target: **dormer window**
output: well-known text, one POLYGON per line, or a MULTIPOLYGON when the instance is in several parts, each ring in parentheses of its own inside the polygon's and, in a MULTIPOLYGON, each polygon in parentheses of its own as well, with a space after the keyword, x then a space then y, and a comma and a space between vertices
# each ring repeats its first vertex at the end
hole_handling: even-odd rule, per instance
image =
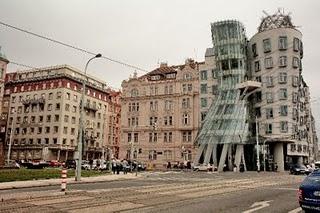
POLYGON ((170 79, 174 79, 175 77, 175 73, 170 73, 166 75, 166 78, 170 79))
POLYGON ((151 76, 151 80, 160 80, 160 75, 153 75, 155 76, 151 76))

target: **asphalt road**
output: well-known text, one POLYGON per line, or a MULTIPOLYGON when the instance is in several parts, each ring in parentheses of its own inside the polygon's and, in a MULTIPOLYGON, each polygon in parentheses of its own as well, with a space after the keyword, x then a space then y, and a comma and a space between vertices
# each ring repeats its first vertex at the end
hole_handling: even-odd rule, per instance
POLYGON ((59 194, 59 187, 55 186, 18 189, 1 191, 1 196, 6 199, 0 204, 0 212, 88 212, 92 213, 97 212, 195 212, 199 213, 204 212, 241 212, 245 213, 258 212, 288 212, 292 213, 301 211, 297 202, 297 188, 304 177, 277 173, 256 173, 252 172, 242 173, 223 173, 215 174, 187 172, 171 173, 144 173, 141 178, 133 180, 126 180, 85 184, 74 184, 68 186, 69 193, 65 195, 59 194))

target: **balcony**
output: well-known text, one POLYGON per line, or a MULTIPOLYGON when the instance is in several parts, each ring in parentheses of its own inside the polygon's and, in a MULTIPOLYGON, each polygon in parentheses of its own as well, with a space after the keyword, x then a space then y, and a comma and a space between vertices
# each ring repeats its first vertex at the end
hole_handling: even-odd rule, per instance
POLYGON ((21 100, 21 103, 25 105, 30 105, 43 104, 45 103, 45 99, 43 98, 36 98, 38 99, 32 98, 34 99, 25 99, 21 100))
POLYGON ((90 111, 94 111, 94 112, 98 111, 98 110, 97 106, 94 105, 89 103, 85 103, 87 104, 84 104, 84 109, 90 111))

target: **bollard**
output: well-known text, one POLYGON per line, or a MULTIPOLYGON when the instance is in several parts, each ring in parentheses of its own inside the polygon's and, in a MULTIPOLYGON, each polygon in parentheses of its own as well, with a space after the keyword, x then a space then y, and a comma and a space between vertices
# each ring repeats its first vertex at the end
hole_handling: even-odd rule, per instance
POLYGON ((61 175, 61 191, 64 192, 66 191, 67 179, 67 170, 66 168, 62 168, 61 175))

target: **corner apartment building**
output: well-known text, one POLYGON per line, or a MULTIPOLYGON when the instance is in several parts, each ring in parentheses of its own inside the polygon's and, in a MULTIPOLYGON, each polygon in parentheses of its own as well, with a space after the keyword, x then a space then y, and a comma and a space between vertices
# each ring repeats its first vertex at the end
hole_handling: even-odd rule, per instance
POLYGON ((314 161, 317 150, 317 138, 315 132, 315 128, 310 106, 310 96, 309 89, 302 75, 302 66, 303 50, 302 33, 290 22, 291 18, 287 15, 278 12, 275 14, 264 18, 259 26, 258 31, 250 40, 248 44, 249 56, 252 78, 262 83, 261 91, 257 92, 254 100, 255 116, 257 116, 259 125, 259 134, 268 145, 269 157, 270 162, 276 162, 280 170, 287 169, 289 164, 296 163, 306 163, 314 161))
POLYGON ((84 75, 81 71, 66 65, 57 66, 12 73, 6 74, 5 97, 3 105, 7 111, 2 113, 2 116, 9 118, 6 124, 0 128, 6 128, 5 147, 6 153, 11 143, 10 159, 51 160, 61 160, 72 159, 79 140, 78 136, 79 130, 80 105, 82 88, 82 82, 86 80, 86 87, 84 103, 84 121, 85 128, 84 135, 85 141, 83 155, 83 159, 93 159, 117 152, 117 144, 107 140, 119 140, 119 134, 112 138, 105 137, 105 127, 114 128, 118 125, 118 119, 113 123, 108 120, 115 116, 118 103, 112 102, 119 99, 119 93, 112 93, 107 87, 105 83, 98 79, 88 75, 84 75))
POLYGON ((122 107, 121 113, 122 139, 120 147, 120 158, 132 159, 149 164, 149 168, 163 169, 165 165, 169 162, 173 164, 180 162, 192 161, 195 153, 194 145, 193 143, 198 130, 199 114, 199 82, 198 77, 199 67, 199 63, 189 59, 183 65, 169 66, 163 63, 156 69, 140 77, 135 74, 133 77, 122 82, 122 90, 123 94, 121 103, 122 107))
MULTIPOLYGON (((1 45, 0 48, 0 103, 3 103, 4 88, 5 82, 6 81, 4 81, 7 69, 7 65, 9 62, 9 60, 8 60, 3 52, 1 52, 1 45)), ((0 131, 0 166, 3 165, 4 165, 5 156, 4 155, 4 141, 3 139, 5 135, 5 128, 1 128, 0 131)), ((1 116, 0 119, 0 123, 5 120, 6 120, 6 117, 1 116)), ((0 113, 1 115, 3 111, 2 104, 0 104, 0 113)))

